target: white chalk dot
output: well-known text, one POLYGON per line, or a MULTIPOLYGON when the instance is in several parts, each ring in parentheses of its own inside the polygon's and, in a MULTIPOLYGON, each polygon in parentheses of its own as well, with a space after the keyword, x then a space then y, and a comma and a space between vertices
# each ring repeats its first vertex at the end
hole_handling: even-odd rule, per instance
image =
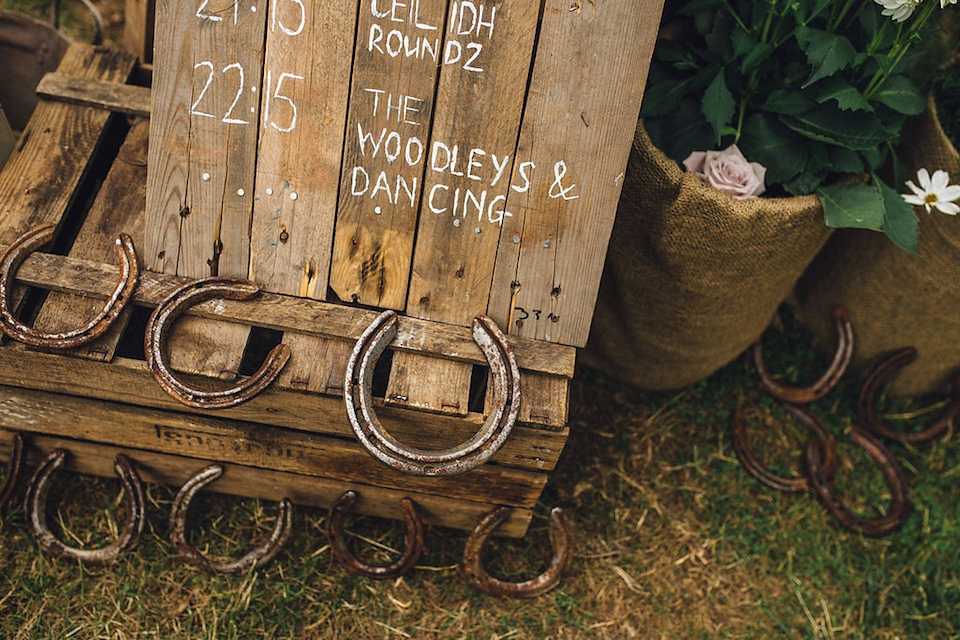
POLYGON ((461 225, 461 221, 458 217, 457 219, 454 219, 453 223, 455 227, 460 227, 461 225))
POLYGON ((251 87, 251 92, 256 93, 257 91, 257 87, 258 86, 254 85, 252 86, 251 87))
POLYGON ((374 210, 375 214, 380 215, 382 214, 382 209, 380 206, 376 206, 374 210))
POLYGON ((290 195, 290 199, 292 200, 296 200, 298 199, 298 195, 296 192, 292 192, 290 195))
POLYGON ((250 111, 251 113, 255 113, 255 107, 250 107, 250 111))
POLYGON ((257 9, 257 7, 255 5, 250 7, 251 12, 256 13, 257 9))
POLYGON ((210 181, 211 180, 211 176, 209 173, 206 173, 202 174, 202 180, 206 181, 210 181))
POLYGON ((549 248, 550 246, 550 242, 548 241, 544 241, 542 244, 543 248, 549 248))
POLYGON ((520 237, 515 235, 513 238, 513 243, 517 244, 520 243, 521 239, 520 237))
POLYGON ((267 188, 266 193, 269 197, 269 195, 273 195, 273 189, 271 188, 267 188))
POLYGON ((237 190, 237 195, 242 197, 243 196, 245 195, 245 192, 243 188, 237 190))
POLYGON ((481 228, 476 226, 475 231, 476 234, 480 234, 481 232, 481 228))

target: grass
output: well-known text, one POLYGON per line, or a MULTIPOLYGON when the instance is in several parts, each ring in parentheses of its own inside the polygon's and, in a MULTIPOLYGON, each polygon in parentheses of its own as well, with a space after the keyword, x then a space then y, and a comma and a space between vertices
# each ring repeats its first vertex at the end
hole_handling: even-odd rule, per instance
MULTIPOLYGON (((579 369, 571 400, 571 440, 544 494, 542 506, 526 540, 493 542, 485 560, 494 575, 520 580, 541 570, 547 561, 546 514, 553 504, 571 508, 577 525, 578 547, 575 564, 559 589, 535 601, 516 602, 484 596, 464 583, 456 566, 465 538, 464 533, 435 527, 426 531, 426 551, 419 567, 403 579, 380 583, 348 575, 333 559, 324 536, 325 510, 299 509, 295 537, 273 565, 240 578, 207 576, 170 556, 166 516, 174 489, 150 485, 148 495, 149 523, 137 550, 110 569, 86 568, 44 556, 29 539, 19 506, 3 515, 0 528, 0 636, 6 638, 236 638, 255 637, 356 638, 429 637, 506 638, 576 637, 753 638, 765 637, 834 638, 956 637, 960 635, 959 500, 953 486, 960 471, 960 456, 954 435, 924 451, 892 447, 907 472, 916 511, 902 531, 882 540, 867 539, 840 529, 811 494, 778 494, 762 486, 740 468, 729 445, 728 411, 740 405, 750 414, 755 445, 768 462, 790 470, 804 436, 761 392, 747 358, 741 358, 694 387, 671 393, 646 393, 579 369)), ((275 504, 204 494, 189 528, 192 543, 214 556, 238 554, 272 528, 275 504)), ((887 495, 880 472, 846 441, 859 380, 849 372, 839 387, 813 406, 838 438, 842 461, 836 486, 866 513, 882 509, 887 495)), ((91 545, 108 540, 123 512, 118 481, 73 476, 57 504, 51 504, 51 520, 91 545)), ((812 380, 827 358, 809 349, 804 331, 788 322, 785 330, 769 329, 765 338, 770 368, 796 380, 812 380)), ((396 523, 357 516, 347 528, 364 539, 394 549, 402 544, 396 523)), ((390 555, 362 541, 373 562, 390 555)), ((885 411, 904 412, 904 403, 888 402, 885 411)))

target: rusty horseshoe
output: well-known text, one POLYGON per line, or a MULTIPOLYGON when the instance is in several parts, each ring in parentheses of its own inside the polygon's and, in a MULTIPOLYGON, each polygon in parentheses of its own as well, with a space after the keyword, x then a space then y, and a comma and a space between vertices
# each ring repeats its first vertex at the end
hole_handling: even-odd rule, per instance
POLYGON ((4 508, 13 496, 16 491, 17 486, 22 470, 24 442, 22 435, 16 432, 13 437, 10 461, 4 481, 0 489, 0 509, 4 508))
MULTIPOLYGON (((784 477, 775 474, 761 464, 754 454, 747 439, 747 421, 741 410, 734 410, 731 415, 734 450, 743 467, 752 475, 766 485, 777 490, 788 492, 802 491, 810 487, 807 477, 784 477)), ((803 407, 785 402, 781 405, 792 414, 813 432, 813 441, 818 445, 823 475, 827 479, 831 478, 837 467, 837 455, 834 437, 818 417, 803 407)))
POLYGON ((480 521, 466 542, 461 563, 461 568, 467 579, 473 586, 490 595, 505 596, 516 598, 532 598, 543 594, 558 586, 564 573, 570 566, 574 552, 574 540, 572 523, 561 508, 553 508, 550 513, 549 532, 553 553, 550 564, 546 570, 535 578, 522 582, 508 582, 497 579, 489 575, 482 564, 482 547, 495 529, 509 518, 512 512, 511 508, 501 506, 486 514, 480 521))
POLYGON ((409 572, 420 559, 423 548, 423 524, 413 501, 408 498, 402 498, 401 503, 406 530, 405 547, 400 558, 387 566, 374 566, 363 563, 349 550, 343 535, 343 527, 346 517, 352 510, 358 498, 357 493, 351 490, 341 495, 331 508, 328 518, 327 531, 330 545, 338 561, 349 571, 355 574, 374 579, 382 580, 396 578, 409 572))
POLYGON ((891 494, 890 504, 885 515, 875 518, 869 518, 855 514, 836 496, 833 488, 826 479, 822 470, 820 449, 813 440, 808 441, 805 452, 809 478, 820 499, 827 509, 844 527, 853 532, 872 537, 881 537, 897 531, 907 520, 912 510, 912 506, 908 498, 908 485, 902 470, 893 456, 886 447, 872 436, 855 425, 851 433, 853 443, 862 448, 875 460, 879 463, 891 494))
POLYGON ((882 422, 876 411, 876 397, 884 384, 917 358, 917 350, 913 347, 906 347, 895 352, 878 363, 869 373, 861 389, 858 399, 858 416, 863 428, 873 434, 911 446, 924 446, 930 444, 943 437, 955 422, 960 411, 960 373, 954 374, 951 379, 951 399, 941 418, 934 424, 922 431, 914 433, 905 433, 893 431, 882 422))
POLYGON ((758 340, 753 346, 754 362, 763 384, 774 397, 785 402, 800 404, 807 404, 823 396, 835 386, 849 365, 853 354, 854 338, 851 321, 845 308, 838 306, 833 309, 832 316, 837 337, 837 346, 832 360, 826 371, 817 381, 806 387, 792 387, 779 384, 770 375, 763 356, 762 342, 758 340))
POLYGON ((374 411, 371 390, 374 366, 387 346, 398 334, 398 317, 394 311, 385 311, 368 327, 357 341, 348 363, 345 379, 344 396, 348 417, 358 439, 374 457, 391 467, 407 474, 425 476, 443 476, 464 473, 484 463, 500 449, 513 427, 520 408, 520 374, 513 352, 504 335, 491 319, 479 315, 473 322, 473 338, 484 354, 490 367, 495 407, 482 426, 473 437, 458 446, 443 450, 426 450, 406 447, 385 431, 374 411))
POLYGON ((188 563, 212 573, 239 575, 268 564, 279 552, 290 536, 293 517, 293 504, 286 497, 279 502, 277 521, 273 531, 267 541, 237 559, 222 563, 213 562, 189 544, 186 539, 186 522, 190 504, 197 492, 223 475, 223 466, 214 464, 206 467, 189 479, 179 490, 172 504, 169 518, 170 538, 175 551, 188 563))
POLYGON ((117 258, 121 265, 120 279, 113 293, 99 313, 83 327, 70 331, 58 333, 45 333, 24 324, 15 316, 12 302, 15 275, 20 266, 29 255, 52 240, 56 225, 45 225, 28 232, 20 237, 4 253, 0 261, 0 322, 4 333, 16 340, 35 347, 57 349, 69 349, 89 343, 103 335, 125 308, 132 297, 139 281, 139 266, 136 251, 130 236, 122 233, 117 237, 115 247, 117 258))
POLYGON ((258 395, 274 381, 290 358, 290 347, 282 343, 273 347, 257 371, 252 375, 233 387, 215 391, 198 390, 188 386, 175 377, 164 360, 163 346, 174 320, 189 307, 214 298, 222 298, 234 300, 248 300, 260 294, 260 287, 251 281, 235 278, 211 277, 190 282, 175 290, 152 313, 148 322, 145 337, 145 351, 147 363, 156 381, 168 394, 183 404, 192 407, 206 409, 220 409, 238 405, 258 395))
POLYGON ((50 454, 38 468, 27 486, 24 508, 28 521, 30 535, 44 551, 54 556, 67 558, 93 565, 102 565, 112 562, 124 551, 132 549, 136 544, 144 526, 145 499, 143 487, 138 473, 130 460, 122 454, 115 455, 114 469, 123 486, 126 509, 126 521, 118 538, 113 542, 99 549, 81 549, 69 546, 54 536, 47 527, 45 511, 50 479, 56 470, 62 467, 69 452, 63 449, 57 449, 50 454))

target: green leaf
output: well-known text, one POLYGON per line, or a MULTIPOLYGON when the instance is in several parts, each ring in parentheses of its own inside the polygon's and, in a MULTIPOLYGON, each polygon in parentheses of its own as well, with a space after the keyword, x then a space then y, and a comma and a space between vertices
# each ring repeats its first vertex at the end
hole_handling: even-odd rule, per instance
POLYGON ((907 115, 918 115, 926 109, 926 102, 920 91, 912 81, 903 76, 897 75, 888 78, 870 98, 885 105, 899 113, 907 115))
POLYGON ((918 222, 913 207, 906 203, 898 192, 873 175, 873 182, 881 195, 885 211, 884 215, 883 230, 886 234, 895 244, 908 251, 917 254, 918 233, 918 222))
POLYGON ((732 120, 735 109, 735 102, 725 82, 722 70, 716 76, 704 94, 702 102, 702 112, 713 129, 718 147, 722 138, 724 127, 732 120))
POLYGON ((745 120, 741 139, 738 144, 748 160, 760 163, 768 169, 764 180, 768 185, 785 183, 791 180, 805 168, 808 156, 808 149, 800 137, 782 124, 772 114, 760 112, 751 115, 745 120))
POLYGON ((834 146, 829 148, 829 161, 832 171, 836 173, 862 173, 864 170, 864 163, 860 152, 854 151, 841 147, 834 146))
POLYGON ((802 93, 791 90, 778 89, 771 92, 762 106, 762 110, 774 113, 788 115, 798 115, 807 112, 816 105, 802 93))
POLYGON ((883 198, 875 187, 861 184, 843 184, 818 188, 816 193, 820 200, 824 210, 826 225, 835 228, 864 228, 880 231, 883 226, 885 208, 883 198))
POLYGON ((844 79, 840 77, 826 78, 820 86, 820 93, 818 102, 822 104, 834 99, 840 109, 846 111, 856 110, 873 111, 869 103, 860 91, 844 79))
POLYGON ((773 45, 768 43, 762 43, 755 46, 744 58, 740 66, 741 72, 745 73, 760 65, 763 62, 768 59, 775 49, 773 45))
POLYGON ((882 123, 873 113, 851 112, 843 112, 823 105, 804 114, 780 116, 781 121, 787 126, 808 138, 841 146, 855 150, 871 150, 888 139, 888 134, 883 129, 882 123))
POLYGON ((811 74, 803 84, 804 88, 823 78, 830 76, 850 64, 856 56, 857 52, 849 40, 844 37, 818 29, 803 27, 797 29, 797 39, 807 58, 808 63, 812 68, 811 74))
POLYGON ((795 196, 808 195, 814 192, 824 181, 827 175, 826 172, 807 172, 805 171, 792 180, 783 184, 787 192, 795 196))

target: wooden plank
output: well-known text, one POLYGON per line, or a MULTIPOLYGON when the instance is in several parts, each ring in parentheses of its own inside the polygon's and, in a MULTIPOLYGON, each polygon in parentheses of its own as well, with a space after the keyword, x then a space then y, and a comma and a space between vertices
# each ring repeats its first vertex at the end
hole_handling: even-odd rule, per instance
POLYGON ((3 110, 3 105, 0 103, 0 169, 4 165, 7 159, 13 151, 17 138, 12 129, 3 110))
POLYGON ((150 114, 150 88, 79 77, 59 72, 45 74, 36 89, 37 95, 49 99, 78 105, 98 107, 138 117, 148 118, 150 114))
POLYGON ((322 299, 326 298, 338 185, 357 11, 357 0, 333 0, 305 3, 299 0, 272 3, 273 14, 267 34, 261 123, 251 239, 250 278, 262 285, 265 290, 322 299))
MULTIPOLYGON (((329 508, 342 493, 351 489, 357 491, 361 498, 355 509, 360 514, 401 520, 400 500, 406 496, 414 500, 425 523, 472 531, 478 520, 493 507, 489 504, 422 493, 386 489, 357 482, 344 482, 231 464, 226 466, 224 475, 203 490, 226 494, 278 501, 285 497, 302 506, 329 508)), ((56 437, 30 435, 26 462, 27 466, 36 466, 42 458, 57 448, 67 449, 70 453, 65 466, 67 471, 115 478, 112 459, 121 452, 135 462, 139 474, 145 482, 179 487, 204 465, 193 458, 56 437)), ((510 519, 497 529, 497 535, 508 537, 524 537, 532 515, 532 510, 515 508, 510 519)), ((10 454, 13 432, 0 428, 0 455, 6 457, 10 454)))
MULTIPOLYGON (((24 131, 14 152, 0 172, 0 247, 6 247, 26 231, 43 224, 58 223, 69 206, 83 177, 109 117, 110 113, 102 110, 41 101, 24 131)), ((63 72, 76 76, 123 83, 133 68, 134 57, 126 53, 74 43, 68 50, 59 68, 63 72)))
POLYGON ((282 342, 291 348, 292 357, 277 380, 278 387, 339 396, 343 394, 346 369, 353 345, 344 341, 334 340, 290 331, 284 333, 282 342))
POLYGON ((439 66, 442 61, 447 0, 421 0, 406 2, 361 2, 340 186, 340 197, 334 240, 330 285, 342 300, 402 310, 406 299, 416 224, 439 66))
POLYGON ((472 366, 409 353, 398 352, 394 355, 385 400, 389 404, 427 411, 453 415, 467 415, 468 407, 472 366))
MULTIPOLYGON (((219 319, 285 331, 289 330, 347 341, 353 343, 377 316, 378 312, 364 309, 281 295, 264 293, 254 300, 242 302, 226 300, 209 301, 191 308, 187 313, 199 317, 219 319)), ((106 299, 115 285, 115 267, 61 256, 37 253, 26 259, 16 275, 20 283, 61 291, 70 291, 106 299)), ((473 340, 471 330, 465 327, 443 324, 404 316, 399 319, 398 337, 391 346, 396 350, 432 355, 436 357, 472 364, 487 364, 484 356, 473 340)), ((509 337, 508 342, 514 352, 520 369, 567 377, 573 377, 576 350, 571 347, 525 338, 509 337)), ((143 306, 155 306, 174 288, 189 279, 143 271, 133 302, 143 306)))
POLYGON ((415 255, 406 310, 410 316, 469 326, 475 317, 486 312, 500 232, 505 218, 511 216, 505 205, 508 194, 540 5, 526 0, 506 0, 496 3, 454 3, 448 21, 448 49, 452 56, 462 51, 464 64, 446 64, 441 71, 427 174, 424 181, 425 200, 419 220, 415 255))
POLYGON ((198 4, 195 0, 177 0, 159 4, 156 21, 156 50, 160 53, 154 79, 151 138, 158 143, 151 146, 148 190, 145 264, 153 270, 195 277, 214 275, 247 277, 249 263, 249 235, 252 210, 259 113, 259 91, 268 0, 251 0, 241 5, 233 0, 212 0, 198 4))
POLYGON ((155 0, 124 0, 124 25, 122 45, 125 50, 138 57, 141 63, 151 63, 153 58, 155 0))
MULTIPOLYGON (((27 352, 7 347, 0 350, 0 384, 44 391, 65 392, 75 395, 152 408, 216 416, 224 419, 263 424, 350 439, 355 437, 346 419, 342 398, 312 395, 276 387, 240 406, 214 412, 205 412, 184 407, 165 394, 153 380, 142 362, 119 360, 112 364, 87 361, 37 352, 27 352)), ((377 403, 377 412, 387 430, 401 441, 423 448, 443 448, 457 445, 472 436, 482 424, 483 416, 473 413, 461 418, 430 414, 391 407, 382 407, 377 403)), ((566 427, 519 423, 494 458, 497 463, 521 468, 546 471, 555 466, 568 435, 566 427)))
MULTIPOLYGON (((145 120, 133 125, 129 132, 69 252, 74 257, 112 264, 116 263, 114 240, 120 232, 130 234, 135 246, 143 246, 143 212, 146 194, 145 190, 148 124, 145 120)), ((52 291, 48 296, 33 326, 43 331, 63 331, 82 325, 102 308, 103 301, 52 291)), ((130 314, 126 311, 102 337, 88 345, 72 350, 75 355, 106 361, 111 360, 130 314)))
POLYGON ((513 334, 577 346, 586 344, 607 244, 622 184, 624 170, 636 122, 662 6, 662 0, 637 0, 630 2, 571 3, 567 0, 546 0, 540 36, 515 162, 512 184, 528 186, 524 192, 512 188, 505 207, 515 215, 505 221, 497 257, 488 314, 513 334), (531 183, 525 184, 524 167, 531 183))
POLYGON ((202 460, 211 460, 349 482, 361 477, 365 483, 386 488, 441 494, 447 497, 533 508, 546 482, 547 474, 487 463, 465 474, 440 478, 417 477, 401 473, 377 461, 357 442, 252 423, 149 409, 57 394, 2 386, 0 390, 0 426, 59 437, 66 437, 177 455, 202 460))

